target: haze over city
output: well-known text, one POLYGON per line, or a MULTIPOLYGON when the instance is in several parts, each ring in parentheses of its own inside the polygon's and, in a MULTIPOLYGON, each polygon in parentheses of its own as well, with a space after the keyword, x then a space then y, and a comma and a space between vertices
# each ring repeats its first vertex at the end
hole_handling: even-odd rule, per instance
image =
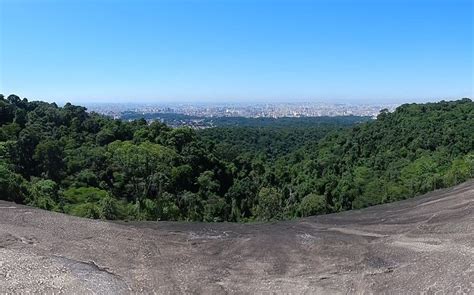
POLYGON ((472 31, 472 1, 261 1, 19 1, 5 0, 0 3, 1 23, 0 88, 3 93, 16 93, 21 96, 62 103, 121 102, 160 103, 164 102, 209 103, 318 102, 381 103, 421 102, 473 96, 472 31))

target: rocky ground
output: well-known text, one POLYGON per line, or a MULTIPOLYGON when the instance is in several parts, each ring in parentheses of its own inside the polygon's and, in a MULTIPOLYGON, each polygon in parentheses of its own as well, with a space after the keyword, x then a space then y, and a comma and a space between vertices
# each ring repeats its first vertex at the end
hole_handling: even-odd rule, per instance
POLYGON ((0 201, 0 293, 105 293, 109 294, 132 293, 203 293, 207 294, 238 293, 332 294, 337 293, 399 293, 474 294, 474 180, 450 189, 437 191, 417 198, 362 210, 302 219, 296 221, 256 224, 218 224, 159 222, 116 223, 78 218, 0 201))

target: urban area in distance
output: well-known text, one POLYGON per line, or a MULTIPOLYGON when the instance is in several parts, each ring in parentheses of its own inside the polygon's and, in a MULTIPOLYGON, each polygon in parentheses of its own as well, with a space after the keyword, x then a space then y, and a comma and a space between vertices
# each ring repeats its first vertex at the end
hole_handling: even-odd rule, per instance
MULTIPOLYGON (((337 103, 333 104, 329 103, 318 102, 316 103, 289 103, 233 104, 146 104, 120 103, 96 103, 86 104, 88 111, 106 115, 115 119, 132 120, 143 118, 149 122, 158 121, 165 123, 173 127, 181 127, 185 126, 198 129, 207 128, 220 125, 222 118, 236 118, 230 121, 235 122, 239 117, 242 120, 256 118, 297 118, 355 116, 375 119, 381 110, 385 109, 391 112, 394 111, 399 104, 361 104, 337 103)), ((226 119, 226 123, 230 122, 226 119)))

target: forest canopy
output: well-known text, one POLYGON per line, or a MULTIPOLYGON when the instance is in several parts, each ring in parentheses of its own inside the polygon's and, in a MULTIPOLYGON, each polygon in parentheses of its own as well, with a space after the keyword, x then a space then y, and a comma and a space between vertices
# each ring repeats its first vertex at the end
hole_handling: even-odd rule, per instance
POLYGON ((143 118, 127 122, 88 112, 84 107, 69 104, 59 107, 55 104, 0 95, 0 199, 90 218, 139 220, 240 221, 283 219, 336 212, 400 200, 436 189, 454 185, 474 176, 474 103, 467 98, 456 101, 421 104, 404 104, 391 113, 384 109, 374 121, 329 120, 324 124, 312 124, 275 126, 271 124, 246 126, 232 125, 198 131, 187 128, 171 128, 160 122, 147 123, 143 118))

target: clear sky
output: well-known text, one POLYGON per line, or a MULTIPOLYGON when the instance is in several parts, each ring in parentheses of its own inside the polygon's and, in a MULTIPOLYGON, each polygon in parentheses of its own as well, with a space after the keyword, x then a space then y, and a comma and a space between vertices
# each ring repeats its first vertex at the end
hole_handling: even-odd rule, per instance
POLYGON ((355 0, 271 1, 267 0, 215 1, 196 0, 192 1, 110 0, 80 1, 52 0, 48 1, 0 0, 0 93, 13 93, 32 99, 80 102, 168 102, 174 100, 192 102, 278 101, 373 102, 406 102, 473 97, 473 0, 399 0, 359 1, 355 0))

